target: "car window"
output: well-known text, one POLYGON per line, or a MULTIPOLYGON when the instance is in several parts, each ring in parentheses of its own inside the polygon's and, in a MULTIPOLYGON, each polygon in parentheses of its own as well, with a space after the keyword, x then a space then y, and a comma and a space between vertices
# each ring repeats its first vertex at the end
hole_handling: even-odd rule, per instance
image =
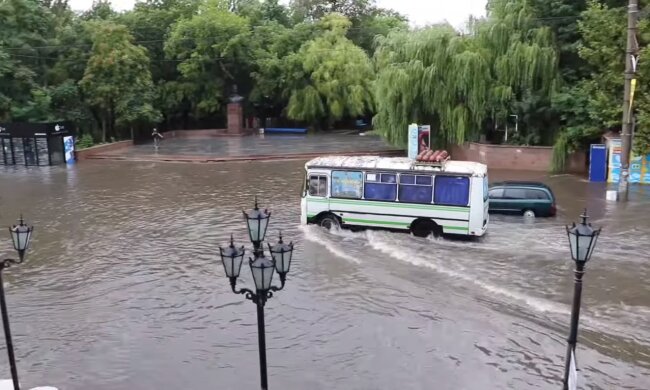
POLYGON ((489 197, 493 199, 502 198, 503 198, 504 190, 503 188, 495 188, 489 190, 489 197))
POLYGON ((505 198, 510 199, 527 199, 527 194, 525 189, 519 188, 507 188, 505 191, 505 198))
POLYGON ((532 189, 528 189, 530 190, 526 190, 526 195, 528 199, 544 200, 548 200, 549 199, 548 195, 545 191, 532 189))

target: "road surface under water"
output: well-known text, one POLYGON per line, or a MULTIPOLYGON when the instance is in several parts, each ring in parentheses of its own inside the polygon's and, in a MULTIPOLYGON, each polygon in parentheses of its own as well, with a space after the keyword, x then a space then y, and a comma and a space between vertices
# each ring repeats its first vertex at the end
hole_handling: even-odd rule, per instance
MULTIPOLYGON (((255 306, 231 292, 218 258, 218 247, 233 233, 241 244, 246 237, 240 209, 250 206, 255 195, 273 210, 270 232, 274 237, 280 229, 298 245, 286 287, 267 303, 266 314, 270 389, 560 389, 573 281, 564 223, 575 219, 585 205, 604 229, 586 273, 577 360, 584 389, 650 389, 650 188, 634 188, 629 205, 604 202, 604 188, 572 176, 541 177, 552 186, 559 200, 559 217, 526 222, 517 217, 492 217, 488 235, 478 242, 426 239, 386 231, 326 232, 315 226, 299 227, 299 200, 303 171, 301 161, 207 165, 116 162, 85 162, 74 167, 0 168, 0 225, 10 225, 21 211, 37 227, 27 262, 6 271, 5 282, 21 381, 26 387, 47 384, 68 390, 249 389, 259 388, 255 306)), ((491 180, 510 178, 538 178, 535 174, 491 172, 491 180)), ((12 254, 8 237, 2 236, 0 253, 12 254)), ((0 369, 9 377, 5 350, 1 350, 0 369)), ((244 267, 241 283, 250 286, 250 272, 244 267)))

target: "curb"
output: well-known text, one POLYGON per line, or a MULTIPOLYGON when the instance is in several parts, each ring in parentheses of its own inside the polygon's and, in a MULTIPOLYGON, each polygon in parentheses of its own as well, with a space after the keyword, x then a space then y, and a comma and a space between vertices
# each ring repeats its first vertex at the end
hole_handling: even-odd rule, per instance
POLYGON ((87 157, 87 160, 135 161, 144 162, 166 162, 189 163, 213 163, 234 162, 257 161, 274 161, 289 160, 310 159, 326 155, 343 156, 377 155, 382 156, 403 156, 405 151, 398 149, 392 150, 371 151, 353 152, 333 152, 311 153, 296 154, 274 155, 242 156, 236 156, 218 157, 208 156, 158 155, 160 156, 150 155, 138 157, 136 156, 132 157, 106 154, 98 154, 87 157))

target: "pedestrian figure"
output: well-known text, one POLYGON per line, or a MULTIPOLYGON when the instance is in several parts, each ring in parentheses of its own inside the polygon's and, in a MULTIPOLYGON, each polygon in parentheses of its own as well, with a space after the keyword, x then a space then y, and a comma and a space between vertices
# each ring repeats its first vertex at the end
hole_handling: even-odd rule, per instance
POLYGON ((161 140, 164 138, 162 134, 158 132, 158 131, 155 127, 153 130, 152 136, 154 140, 154 146, 156 150, 158 149, 160 141, 161 140))

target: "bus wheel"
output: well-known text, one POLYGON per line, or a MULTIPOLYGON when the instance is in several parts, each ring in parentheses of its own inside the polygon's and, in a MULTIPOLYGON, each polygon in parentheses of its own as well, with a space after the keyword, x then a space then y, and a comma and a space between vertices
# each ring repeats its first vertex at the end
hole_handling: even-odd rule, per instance
POLYGON ((320 226, 325 228, 328 230, 335 228, 335 229, 340 227, 340 223, 338 218, 335 215, 331 214, 327 214, 320 218, 319 223, 320 226))
POLYGON ((432 234, 436 237, 440 237, 442 234, 442 228, 437 224, 433 221, 429 220, 418 220, 413 223, 411 227, 411 231, 414 236, 421 237, 427 237, 432 234))

